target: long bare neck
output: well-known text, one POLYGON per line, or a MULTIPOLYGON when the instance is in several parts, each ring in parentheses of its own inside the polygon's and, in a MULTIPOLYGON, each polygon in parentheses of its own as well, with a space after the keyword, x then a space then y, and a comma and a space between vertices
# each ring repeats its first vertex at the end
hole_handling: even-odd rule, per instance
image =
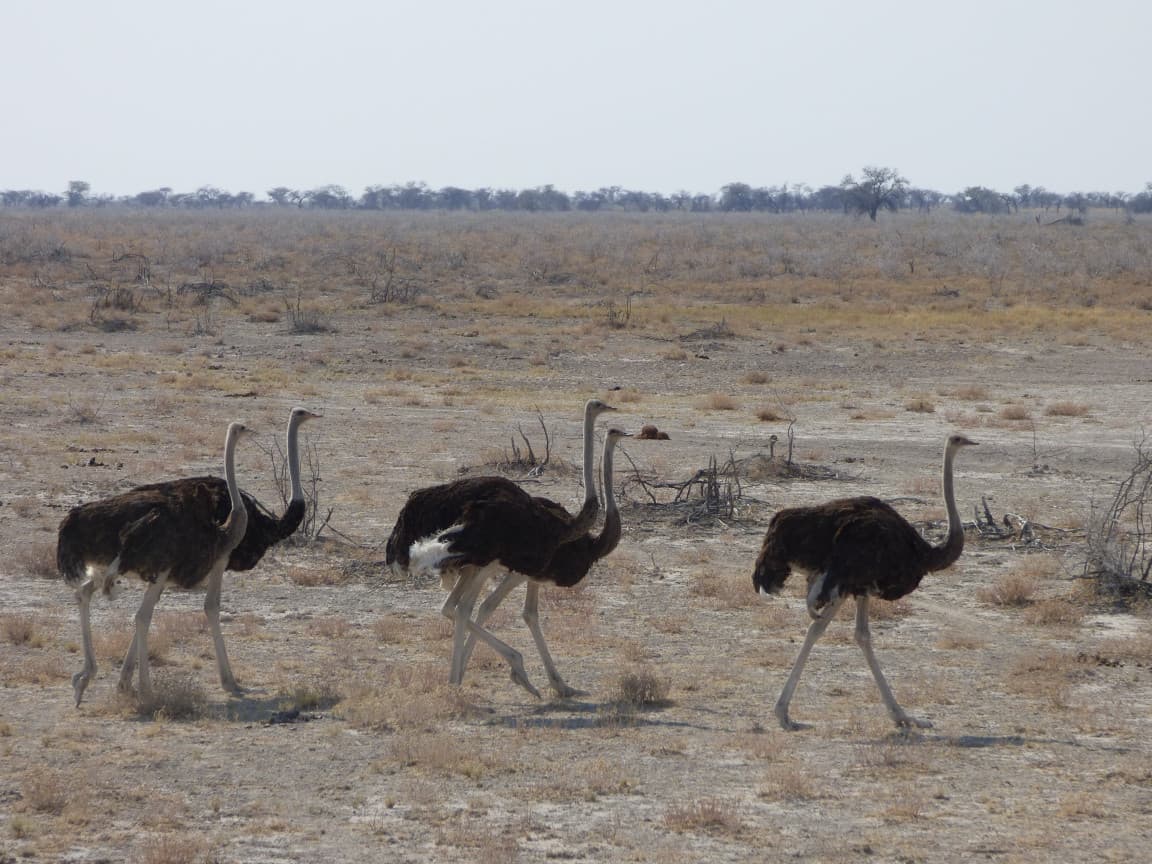
POLYGON ((225 477, 231 503, 231 511, 223 526, 225 541, 230 549, 235 547, 243 538, 246 531, 248 515, 236 480, 234 455, 239 433, 230 427, 226 441, 225 456, 225 477))
POLYGON ((287 435, 287 449, 288 467, 291 486, 291 502, 303 502, 304 498, 300 476, 300 464, 298 444, 298 431, 301 421, 297 416, 293 415, 288 426, 287 435))
POLYGON ((943 467, 943 492, 948 518, 948 533, 945 542, 940 546, 933 548, 929 569, 934 571, 945 569, 958 559, 963 549, 965 540, 963 527, 955 500, 953 482, 953 463, 955 451, 952 447, 947 447, 945 453, 943 467))
POLYGON ((585 504, 598 509, 599 503, 596 490, 596 485, 594 455, 594 428, 595 416, 590 405, 585 408, 583 435, 583 479, 585 490, 585 504))
POLYGON ((604 525, 601 532, 594 542, 593 553, 596 558, 602 558, 614 550, 621 538, 621 522, 617 503, 614 496, 613 479, 613 453, 617 440, 615 436, 609 436, 605 443, 602 460, 604 492, 606 509, 604 525))

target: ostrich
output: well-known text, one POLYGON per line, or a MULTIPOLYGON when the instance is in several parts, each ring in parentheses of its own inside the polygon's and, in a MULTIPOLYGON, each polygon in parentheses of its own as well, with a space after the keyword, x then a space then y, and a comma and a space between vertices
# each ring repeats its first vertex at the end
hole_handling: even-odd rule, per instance
POLYGON ((135 662, 139 662, 139 696, 145 701, 152 697, 147 644, 147 635, 154 607, 169 580, 185 590, 207 582, 205 609, 211 630, 221 682, 228 691, 238 690, 229 664, 219 624, 219 612, 222 574, 231 553, 243 539, 248 523, 248 513, 236 483, 234 457, 237 440, 249 431, 242 423, 230 423, 225 441, 225 476, 231 509, 222 523, 217 521, 212 490, 203 484, 176 482, 137 489, 72 509, 60 525, 57 553, 58 566, 66 582, 77 586, 84 656, 84 668, 72 677, 77 707, 96 670, 90 623, 90 600, 97 587, 110 597, 120 590, 120 576, 133 573, 149 584, 135 619, 135 634, 120 675, 119 688, 129 689, 135 662))
MULTIPOLYGON (((621 536, 621 522, 613 491, 613 451, 619 439, 630 435, 615 428, 608 430, 604 446, 602 465, 605 502, 605 522, 598 537, 588 533, 572 541, 561 545, 554 554, 545 571, 537 576, 511 572, 480 605, 475 620, 481 627, 510 592, 521 583, 528 581, 522 616, 531 633, 545 667, 552 689, 561 697, 568 698, 584 694, 566 684, 556 670, 539 625, 538 616, 538 597, 541 584, 547 583, 566 588, 574 587, 586 577, 597 561, 611 553, 617 546, 621 536)), ((475 634, 470 634, 461 661, 461 677, 475 645, 475 634)))
MULTIPOLYGON (((291 492, 291 496, 283 514, 278 519, 262 504, 246 492, 241 492, 248 515, 248 528, 240 544, 231 552, 226 569, 235 572, 249 571, 258 564, 268 549, 292 535, 300 526, 306 511, 306 503, 301 481, 298 436, 299 428, 305 421, 323 417, 302 407, 295 407, 291 410, 287 429, 286 452, 291 492)), ((203 476, 136 487, 136 492, 169 487, 175 484, 192 484, 204 487, 212 494, 215 520, 223 523, 231 509, 230 497, 225 480, 214 476, 203 476)))
POLYGON ((583 432, 583 473, 585 497, 581 510, 573 516, 562 506, 546 498, 531 496, 511 480, 498 476, 483 476, 463 479, 417 490, 411 494, 398 516, 386 546, 386 564, 397 571, 408 571, 410 550, 414 542, 439 534, 458 522, 466 505, 471 501, 500 496, 515 500, 532 501, 552 514, 557 524, 567 523, 567 539, 579 537, 593 526, 599 507, 599 501, 596 490, 593 452, 594 442, 593 433, 595 420, 603 412, 617 410, 598 399, 592 399, 585 404, 583 432))
POLYGON ((947 438, 943 463, 943 491, 948 517, 948 535, 943 545, 932 546, 890 506, 873 496, 834 500, 821 505, 783 509, 772 517, 753 574, 753 584, 762 594, 780 591, 793 567, 808 573, 807 609, 813 621, 775 707, 776 716, 784 730, 803 728, 789 719, 789 705, 811 649, 830 623, 847 595, 856 598, 855 640, 861 649, 889 713, 898 727, 930 728, 932 723, 909 716, 896 702, 872 649, 868 621, 869 597, 895 600, 915 590, 926 573, 946 569, 960 557, 965 536, 953 493, 953 460, 959 448, 977 444, 961 434, 947 438))
POLYGON ((605 523, 599 536, 588 534, 554 545, 553 538, 538 532, 535 513, 519 501, 500 498, 475 500, 465 507, 460 523, 437 537, 416 543, 411 551, 414 569, 456 570, 459 575, 441 613, 455 621, 450 682, 462 684, 465 668, 477 638, 486 642, 510 663, 511 678, 539 699, 541 693, 528 681, 521 655, 482 627, 491 614, 517 585, 528 582, 523 614, 546 669, 552 688, 564 698, 582 693, 567 685, 557 672, 538 621, 538 599, 540 584, 549 583, 564 587, 575 587, 588 573, 596 561, 610 553, 619 541, 621 530, 620 518, 612 487, 613 451, 618 441, 629 434, 615 428, 607 430, 603 453, 603 478, 606 507, 605 523), (509 571, 505 579, 482 603, 474 622, 471 617, 473 606, 489 575, 501 568, 509 571))
MULTIPOLYGON (((301 482, 298 438, 299 428, 305 421, 323 417, 300 406, 291 410, 287 429, 286 452, 291 492, 291 496, 283 515, 277 518, 263 504, 246 492, 240 492, 248 515, 248 527, 241 542, 231 551, 226 569, 236 572, 250 571, 260 562, 267 550, 293 534, 302 522, 307 507, 301 482)), ((115 554, 115 531, 96 535, 82 528, 83 521, 77 518, 66 530, 63 522, 58 547, 58 564, 62 572, 78 572, 83 569, 83 554, 101 556, 101 551, 92 548, 92 537, 99 537, 114 546, 105 551, 103 560, 110 560, 115 554), (90 535, 82 538, 77 533, 90 535)), ((213 476, 201 476, 138 486, 133 491, 139 493, 158 491, 176 492, 178 487, 196 488, 211 496, 213 517, 221 525, 231 512, 231 500, 226 480, 213 476)), ((135 665, 137 653, 134 639, 126 654, 122 675, 123 680, 130 681, 135 665)))

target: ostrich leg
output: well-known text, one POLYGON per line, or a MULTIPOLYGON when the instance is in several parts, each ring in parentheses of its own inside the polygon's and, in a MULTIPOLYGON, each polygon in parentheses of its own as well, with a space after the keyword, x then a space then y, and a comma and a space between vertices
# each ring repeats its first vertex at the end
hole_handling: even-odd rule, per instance
POLYGON ((869 598, 864 595, 857 598, 857 608, 855 632, 855 641, 862 651, 872 673, 884 702, 892 718, 898 727, 903 728, 915 727, 920 728, 931 728, 933 723, 915 718, 907 714, 898 704, 882 672, 871 645, 868 605, 869 598))
POLYGON ((775 707, 774 712, 783 729, 789 731, 806 728, 803 724, 794 723, 789 717, 789 705, 811 650, 836 614, 843 601, 843 597, 837 597, 825 607, 821 613, 810 625, 803 644, 775 707))

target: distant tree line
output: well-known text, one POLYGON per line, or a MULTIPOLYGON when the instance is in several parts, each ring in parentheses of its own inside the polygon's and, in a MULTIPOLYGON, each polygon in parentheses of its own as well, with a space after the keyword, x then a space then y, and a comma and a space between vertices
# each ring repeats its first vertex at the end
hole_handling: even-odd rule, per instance
POLYGON ((617 186, 567 193, 549 185, 528 189, 465 188, 450 186, 432 190, 424 183, 368 186, 358 197, 337 184, 305 190, 279 186, 266 191, 267 200, 258 201, 252 192, 233 193, 208 185, 191 192, 178 192, 167 186, 127 196, 94 195, 86 181, 71 181, 63 194, 11 189, 0 191, 0 206, 25 208, 80 207, 128 207, 196 209, 283 208, 334 210, 412 211, 417 210, 543 212, 651 211, 800 213, 810 211, 855 213, 875 219, 880 211, 913 210, 923 212, 949 207, 963 213, 1009 213, 1025 209, 1064 214, 1082 214, 1095 207, 1135 213, 1152 213, 1152 181, 1140 192, 1088 192, 1056 193, 1041 186, 1019 185, 1009 193, 974 185, 952 194, 912 186, 892 168, 866 166, 859 179, 849 174, 837 185, 826 185, 815 189, 805 184, 758 187, 734 181, 712 195, 681 191, 669 195, 625 189, 617 186))

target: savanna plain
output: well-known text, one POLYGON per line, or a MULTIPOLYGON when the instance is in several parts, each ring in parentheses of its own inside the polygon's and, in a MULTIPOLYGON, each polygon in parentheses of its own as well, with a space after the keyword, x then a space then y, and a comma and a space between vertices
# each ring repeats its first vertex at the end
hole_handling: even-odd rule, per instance
POLYGON ((148 212, 114 209, 0 213, 0 862, 199 862, 812 861, 1145 861, 1152 844, 1152 619, 1140 591, 1108 592, 1084 570, 1093 525, 1131 471, 1142 432, 1152 421, 1152 223, 1094 212, 1084 225, 1046 224, 1025 213, 996 217, 897 213, 878 222, 817 215, 321 213, 294 210, 148 212), (576 589, 544 589, 541 622, 560 672, 586 696, 552 698, 514 593, 491 620, 491 631, 521 651, 543 700, 514 685, 501 658, 481 644, 460 687, 448 686, 451 632, 438 579, 394 575, 384 565, 384 542, 409 491, 462 476, 501 472, 572 508, 580 504, 580 409, 594 395, 619 408, 597 427, 658 425, 669 441, 625 440, 617 450, 615 487, 624 525, 620 546, 576 589), (221 471, 225 425, 239 418, 258 432, 237 451, 239 484, 278 512, 283 508, 283 429, 293 404, 324 414, 304 427, 304 483, 314 506, 298 538, 273 549, 253 572, 225 575, 222 629, 242 695, 221 691, 199 593, 165 592, 152 623, 153 703, 117 693, 116 679, 142 592, 138 585, 92 607, 99 672, 78 709, 68 679, 82 665, 76 599, 55 573, 55 530, 69 507, 147 482, 221 471), (959 563, 874 614, 874 647, 902 706, 935 726, 902 734, 891 725, 843 611, 816 647, 791 707, 801 731, 781 731, 771 710, 808 626, 800 576, 774 598, 752 593, 751 569, 772 512, 857 493, 884 497, 934 541, 943 535, 940 462, 945 436, 958 431, 979 442, 956 461, 956 493, 968 541, 959 563))

